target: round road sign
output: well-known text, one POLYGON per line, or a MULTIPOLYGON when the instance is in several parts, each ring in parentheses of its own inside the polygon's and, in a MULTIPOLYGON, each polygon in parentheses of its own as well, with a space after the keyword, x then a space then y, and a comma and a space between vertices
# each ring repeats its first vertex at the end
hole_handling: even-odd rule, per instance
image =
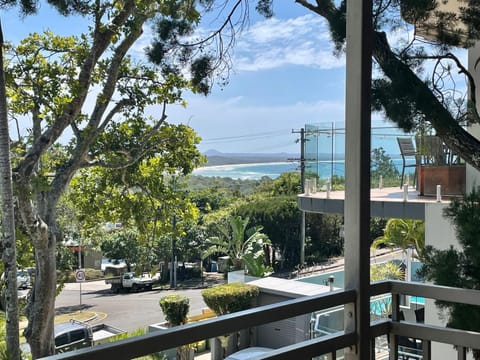
POLYGON ((85 280, 85 271, 82 269, 78 269, 80 270, 76 270, 75 275, 76 281, 79 282, 84 282, 85 280))

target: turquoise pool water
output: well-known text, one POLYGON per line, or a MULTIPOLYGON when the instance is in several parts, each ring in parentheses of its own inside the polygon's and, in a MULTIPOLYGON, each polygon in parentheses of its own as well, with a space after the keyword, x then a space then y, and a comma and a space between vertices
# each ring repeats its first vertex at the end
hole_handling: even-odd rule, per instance
MULTIPOLYGON (((334 286, 337 288, 344 288, 344 270, 338 271, 330 272, 303 278, 297 280, 295 281, 299 281, 321 285, 328 285, 328 283, 330 276, 334 276, 334 286)), ((376 303, 373 298, 371 307, 372 313, 378 314, 378 312, 385 310, 385 308, 391 301, 390 296, 387 296, 381 300, 380 303, 376 303)), ((425 300, 423 297, 411 296, 409 301, 420 305, 425 305, 425 300)), ((417 262, 412 262, 412 275, 416 275, 417 271, 421 266, 421 263, 417 262)), ((412 281, 421 281, 416 276, 412 276, 412 281)))

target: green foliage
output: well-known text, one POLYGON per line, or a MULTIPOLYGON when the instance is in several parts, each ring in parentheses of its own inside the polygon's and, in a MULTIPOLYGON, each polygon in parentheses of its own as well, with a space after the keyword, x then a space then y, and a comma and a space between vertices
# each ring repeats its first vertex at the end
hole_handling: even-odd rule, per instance
POLYGON ((167 321, 173 326, 181 325, 186 323, 189 310, 189 299, 184 296, 176 294, 169 294, 160 299, 159 303, 167 321))
POLYGON ((16 237, 16 243, 17 263, 17 267, 22 268, 34 267, 34 252, 32 243, 30 240, 20 228, 15 231, 16 237))
MULTIPOLYGON (((235 212, 239 215, 250 219, 251 223, 256 224, 262 224, 264 232, 272 242, 272 246, 280 252, 283 256, 284 264, 288 266, 295 266, 299 261, 299 246, 301 211, 299 211, 295 196, 258 196, 252 198, 247 202, 238 206, 235 212)), ((275 259, 270 259, 270 264, 273 265, 275 259)))
POLYGON ((374 249, 383 246, 394 248, 400 248, 405 251, 407 248, 412 247, 415 249, 417 257, 422 261, 425 247, 425 226, 424 221, 408 219, 389 219, 384 231, 384 235, 376 239, 371 246, 374 249))
POLYGON ((247 274, 256 277, 262 277, 270 275, 273 271, 273 267, 265 265, 265 249, 272 243, 267 239, 259 237, 257 238, 250 238, 248 242, 245 245, 245 253, 242 259, 245 265, 247 274))
POLYGON ((209 246, 203 254, 201 258, 205 258, 213 254, 220 253, 228 255, 232 264, 233 270, 239 270, 243 268, 244 264, 244 259, 247 254, 252 254, 249 258, 250 265, 253 272, 258 272, 260 259, 263 261, 263 257, 259 256, 260 251, 263 252, 265 245, 270 244, 268 237, 261 232, 263 228, 259 226, 247 229, 249 218, 242 219, 240 216, 233 216, 228 221, 228 225, 218 225, 220 236, 207 238, 206 242, 209 246))
POLYGON ((343 250, 344 240, 340 235, 340 229, 344 221, 342 216, 333 214, 307 213, 306 216, 306 233, 310 240, 306 243, 305 256, 308 263, 315 263, 327 260, 328 258, 343 255, 343 250))
MULTIPOLYGON (((140 336, 146 334, 146 330, 145 328, 141 328, 134 331, 122 333, 108 338, 107 341, 110 343, 134 337, 140 336)), ((167 359, 166 355, 162 354, 155 353, 150 355, 135 358, 135 360, 167 360, 167 359)))
POLYGON ((398 265, 392 262, 386 262, 388 263, 377 264, 373 264, 370 268, 370 276, 371 282, 390 279, 391 280, 400 280, 404 279, 404 272, 400 269, 398 265))
MULTIPOLYGON (((85 268, 85 278, 87 281, 92 280, 96 280, 103 279, 104 275, 101 270, 97 269, 89 268, 85 268)), ((66 283, 69 282, 76 282, 75 273, 75 271, 57 271, 57 278, 62 279, 62 281, 66 283)))
MULTIPOLYGON (((455 228, 460 249, 451 246, 445 250, 440 250, 430 246, 426 247, 421 272, 425 279, 440 285, 469 289, 480 289, 480 244, 478 240, 478 230, 480 226, 480 189, 476 189, 462 198, 455 198, 444 211, 444 215, 450 219, 455 228)), ((480 331, 480 307, 446 302, 436 302, 441 309, 446 310, 448 320, 446 326, 471 331, 480 331)), ((475 359, 480 357, 480 351, 476 350, 474 354, 475 359)))
POLYGON ((124 230, 120 230, 112 231, 105 240, 101 243, 101 249, 105 257, 112 259, 124 259, 129 270, 131 265, 132 264, 139 260, 142 250, 142 244, 137 240, 138 236, 137 232, 128 229, 124 230))
POLYGON ((248 309, 252 306, 252 302, 259 294, 259 288, 252 285, 241 283, 230 283, 203 290, 202 295, 204 301, 210 309, 212 309, 216 314, 221 315, 227 314, 248 309))
POLYGON ((301 193, 301 181, 299 172, 284 172, 277 178, 273 182, 272 187, 272 191, 271 196, 296 196, 301 193))
POLYGON ((393 162, 391 158, 382 147, 372 150, 371 171, 371 177, 372 183, 378 184, 381 175, 384 186, 391 186, 398 183, 399 176, 399 172, 393 162))
POLYGON ((5 313, 2 311, 0 311, 0 359, 3 360, 8 360, 6 342, 6 326, 5 313))
POLYGON ((62 243, 58 243, 57 245, 56 258, 57 270, 62 271, 67 271, 65 272, 72 271, 78 264, 78 260, 73 253, 70 248, 66 246, 62 243))
MULTIPOLYGON (((386 262, 388 263, 374 264, 370 267, 370 281, 372 282, 390 279, 391 280, 404 280, 405 275, 398 265, 392 262, 386 262)), ((390 297, 380 296, 372 298, 371 307, 371 314, 374 316, 380 316, 381 318, 385 318, 391 314, 392 306, 392 302, 390 297)))
POLYGON ((236 198, 252 194, 258 186, 264 182, 271 182, 271 178, 265 178, 261 180, 239 179, 234 179, 227 177, 210 177, 198 175, 191 175, 188 180, 188 188, 191 193, 194 194, 198 191, 206 190, 214 192, 220 192, 220 196, 226 197, 226 202, 227 202, 236 198))
MULTIPOLYGON (((77 198, 85 222, 79 217, 74 220, 88 227, 95 228, 109 219, 129 226, 135 222, 139 240, 146 242, 147 236, 156 237, 162 232, 152 231, 156 208, 166 200, 174 204, 169 210, 182 208, 182 219, 195 215, 194 205, 176 206, 175 196, 163 196, 164 186, 157 186, 159 175, 164 171, 171 174, 178 170, 185 176, 203 161, 196 146, 200 140, 190 127, 183 125, 173 126, 166 123, 168 104, 186 105, 181 96, 186 88, 197 92, 199 87, 187 78, 184 71, 173 71, 169 65, 179 65, 181 46, 177 42, 169 52, 170 60, 156 66, 130 56, 131 50, 140 38, 146 25, 161 19, 182 20, 193 30, 201 17, 197 7, 207 5, 212 1, 131 1, 122 6, 105 1, 50 1, 64 14, 84 15, 84 31, 78 30, 78 36, 60 37, 48 31, 42 34, 33 33, 15 46, 5 45, 5 70, 9 110, 13 118, 20 117, 31 124, 23 124, 28 130, 13 144, 15 183, 19 217, 24 223, 18 226, 26 231, 35 245, 36 263, 38 274, 49 274, 55 267, 55 242, 68 232, 60 234, 55 211, 59 200, 79 171, 84 169, 79 184, 91 174, 100 176, 87 179, 85 188, 89 187, 92 192, 80 194, 77 198), (154 117, 144 116, 148 108, 153 108, 154 117), (131 196, 142 191, 150 196, 131 196)), ((51 329, 44 331, 44 325, 53 314, 53 299, 47 291, 55 286, 53 276, 37 276, 36 296, 31 298, 31 309, 27 334, 34 357, 47 356, 53 348, 51 329)), ((202 51, 192 45, 191 54, 177 69, 188 69, 192 62, 202 51)), ((37 3, 32 1, 12 2, 8 0, 1 5, 21 3, 23 11, 31 4, 34 8, 37 3)), ((158 229, 166 228, 169 221, 163 219, 158 229)), ((152 39, 162 41, 161 34, 154 32, 152 39)))
MULTIPOLYGON (((127 223, 134 222, 138 230, 144 237, 153 230, 153 223, 156 219, 155 230, 161 233, 173 232, 171 219, 174 214, 183 220, 193 220, 198 216, 198 212, 193 203, 183 196, 183 182, 180 176, 190 173, 194 168, 202 163, 203 159, 196 146, 200 140, 192 129, 183 125, 174 125, 164 124, 152 139, 152 145, 156 150, 139 162, 131 165, 127 172, 125 168, 113 169, 96 168, 83 171, 72 180, 71 189, 69 196, 70 202, 75 203, 79 211, 79 219, 84 225, 93 228, 97 225, 99 216, 103 221, 127 223)), ((112 141, 122 137, 133 146, 142 146, 132 138, 137 137, 139 142, 143 132, 142 127, 138 125, 134 136, 128 126, 124 129, 125 134, 112 136, 112 141)), ((177 226, 177 236, 181 234, 181 227, 177 226)), ((115 147, 123 146, 120 141, 115 147)))

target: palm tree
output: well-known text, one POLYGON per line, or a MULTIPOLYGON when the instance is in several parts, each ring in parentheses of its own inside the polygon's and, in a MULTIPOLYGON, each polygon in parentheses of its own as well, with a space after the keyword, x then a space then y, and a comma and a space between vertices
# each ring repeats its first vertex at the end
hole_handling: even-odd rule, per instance
POLYGON ((420 220, 404 219, 389 219, 384 230, 384 235, 374 240, 371 246, 373 249, 377 249, 381 245, 391 248, 401 248, 404 252, 410 247, 414 248, 416 253, 416 257, 421 260, 423 256, 425 245, 425 227, 424 222, 420 220))
MULTIPOLYGON (((264 227, 258 226, 247 229, 249 218, 242 219, 241 215, 229 218, 228 226, 224 224, 218 228, 222 236, 211 237, 206 240, 209 245, 208 249, 204 252, 202 258, 205 258, 210 255, 217 253, 221 253, 229 255, 233 270, 240 270, 247 266, 247 271, 253 275, 258 275, 259 271, 261 272, 262 268, 259 264, 263 264, 263 249, 264 245, 270 244, 270 240, 268 239, 267 235, 261 232, 264 227)), ((263 270, 270 270, 263 266, 263 270)))

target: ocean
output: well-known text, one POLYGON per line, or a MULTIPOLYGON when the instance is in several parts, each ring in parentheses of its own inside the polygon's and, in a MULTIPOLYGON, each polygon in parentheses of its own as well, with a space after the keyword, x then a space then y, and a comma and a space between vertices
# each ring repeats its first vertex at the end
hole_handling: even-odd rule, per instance
MULTIPOLYGON (((213 166, 199 168, 194 170, 192 175, 198 175, 208 177, 228 177, 234 179, 243 179, 258 180, 265 176, 274 179, 278 177, 285 172, 300 172, 300 162, 276 162, 274 163, 264 163, 240 164, 213 166)), ((318 166, 318 172, 321 178, 328 178, 333 174, 339 176, 344 176, 344 161, 337 161, 333 163, 329 161, 315 163, 315 166, 318 166)), ((392 161, 400 172, 403 164, 401 159, 394 159, 392 161)), ((309 164, 306 164, 307 171, 314 171, 309 169, 309 164)), ((412 168, 407 168, 410 173, 412 168)))
POLYGON ((300 166, 298 162, 279 162, 277 163, 263 163, 243 164, 225 165, 202 167, 194 170, 192 175, 199 175, 209 177, 228 177, 234 179, 241 179, 258 180, 265 176, 275 179, 281 174, 285 172, 296 172, 300 171, 300 166))

